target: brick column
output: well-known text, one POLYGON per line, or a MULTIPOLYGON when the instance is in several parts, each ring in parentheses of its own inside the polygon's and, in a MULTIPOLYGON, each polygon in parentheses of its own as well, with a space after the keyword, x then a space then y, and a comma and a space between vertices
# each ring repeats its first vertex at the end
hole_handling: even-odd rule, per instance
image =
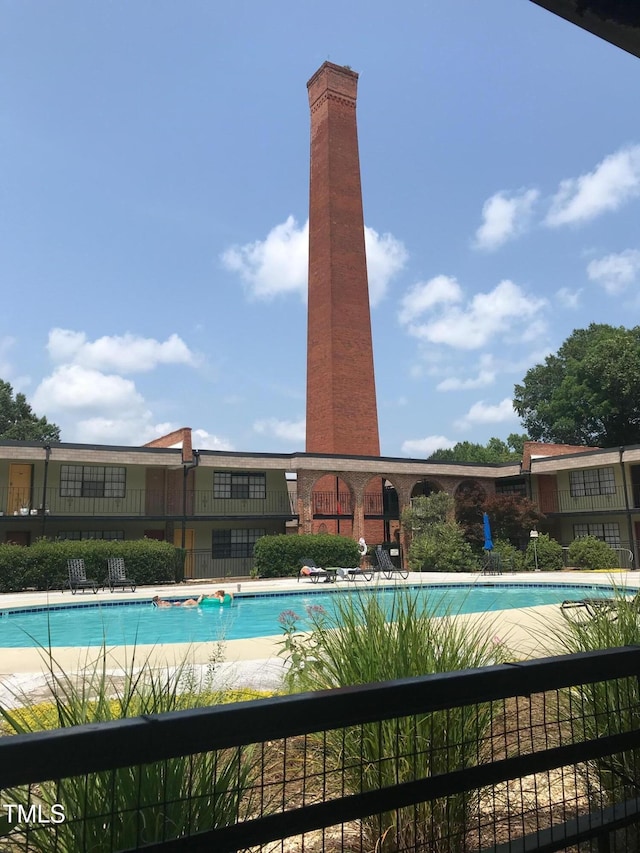
POLYGON ((313 452, 380 456, 379 443, 360 174, 356 120, 357 73, 326 61, 307 83, 311 116, 307 382, 306 451, 313 452))

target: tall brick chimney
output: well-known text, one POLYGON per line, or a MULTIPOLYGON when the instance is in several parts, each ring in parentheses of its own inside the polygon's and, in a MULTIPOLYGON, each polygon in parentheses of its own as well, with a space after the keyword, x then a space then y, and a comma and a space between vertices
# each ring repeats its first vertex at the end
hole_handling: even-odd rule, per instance
POLYGON ((311 116, 307 378, 306 451, 311 452, 380 456, 375 385, 356 118, 357 73, 326 61, 307 83, 311 116))

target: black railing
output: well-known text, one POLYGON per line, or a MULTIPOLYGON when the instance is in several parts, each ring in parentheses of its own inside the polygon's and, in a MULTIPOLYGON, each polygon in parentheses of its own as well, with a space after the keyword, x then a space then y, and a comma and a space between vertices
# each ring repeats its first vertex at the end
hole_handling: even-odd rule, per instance
POLYGON ((57 488, 48 488, 44 502, 42 490, 0 489, 0 512, 11 519, 41 517, 79 517, 168 517, 239 518, 264 517, 292 518, 297 514, 296 495, 286 490, 267 491, 263 497, 249 497, 215 498, 212 490, 187 490, 184 500, 182 490, 157 492, 144 489, 127 489, 122 496, 62 496, 57 488))
POLYGON ((273 850, 272 842, 291 839, 282 849, 336 851, 435 851, 439 852, 561 850, 594 839, 588 850, 639 850, 640 782, 640 648, 630 647, 301 695, 155 715, 41 733, 0 737, 0 794, 3 804, 25 804, 8 842, 12 851, 90 850, 218 851, 273 850), (54 803, 64 808, 64 826, 28 823, 27 806, 54 803), (208 772, 206 790, 198 786, 203 768, 208 772), (103 797, 92 796, 98 783, 103 797))
POLYGON ((255 563, 255 556, 236 556, 214 557, 211 548, 206 549, 195 549, 186 551, 185 564, 185 579, 220 579, 249 577, 255 563))

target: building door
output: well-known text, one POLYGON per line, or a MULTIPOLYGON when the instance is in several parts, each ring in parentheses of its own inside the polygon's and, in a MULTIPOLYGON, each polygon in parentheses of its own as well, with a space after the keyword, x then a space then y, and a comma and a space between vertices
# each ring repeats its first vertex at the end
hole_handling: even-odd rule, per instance
MULTIPOLYGON (((195 529, 185 528, 185 544, 186 554, 184 575, 185 579, 194 578, 194 559, 195 529)), ((174 546, 179 548, 182 547, 182 531, 181 527, 177 527, 174 531, 174 546)))
POLYGON ((8 531, 5 535, 5 540, 6 544, 13 544, 28 547, 30 544, 31 533, 27 531, 8 531))
POLYGON ((165 512, 165 470, 161 468, 147 468, 145 475, 145 512, 146 516, 162 516, 165 512))
POLYGON ((19 464, 15 463, 9 465, 9 486, 7 508, 7 515, 20 514, 20 510, 24 507, 31 509, 31 498, 32 468, 32 464, 19 464))

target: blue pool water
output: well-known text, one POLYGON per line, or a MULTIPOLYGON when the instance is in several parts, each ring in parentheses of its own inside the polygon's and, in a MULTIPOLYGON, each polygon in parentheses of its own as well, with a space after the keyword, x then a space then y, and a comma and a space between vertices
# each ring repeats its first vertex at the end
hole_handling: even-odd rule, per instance
MULTIPOLYGON (((311 605, 320 605, 329 611, 335 604, 336 596, 375 594, 391 605, 394 590, 322 592, 315 589, 309 592, 272 595, 238 596, 230 607, 206 608, 154 608, 150 603, 113 602, 6 610, 0 610, 0 648, 82 646, 150 644, 154 645, 240 639, 281 634, 278 616, 286 609, 301 615, 300 628, 305 629, 305 608, 311 605)), ((466 584, 413 587, 415 592, 434 614, 485 612, 559 603, 566 599, 612 596, 612 588, 582 585, 466 584)))

